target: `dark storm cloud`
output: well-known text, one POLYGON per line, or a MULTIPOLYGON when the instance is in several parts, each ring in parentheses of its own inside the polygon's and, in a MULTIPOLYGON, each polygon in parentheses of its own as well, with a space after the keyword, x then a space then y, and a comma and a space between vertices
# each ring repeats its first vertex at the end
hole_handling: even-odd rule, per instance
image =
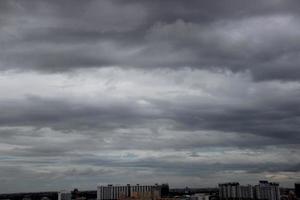
MULTIPOLYGON (((209 146, 224 146, 253 147, 262 146, 268 144, 299 144, 300 140, 299 135, 299 117, 300 113, 299 109, 299 93, 285 92, 269 93, 269 97, 252 100, 245 104, 229 105, 225 103, 218 105, 214 102, 202 103, 197 102, 195 97, 187 97, 171 102, 167 100, 144 99, 153 105, 151 109, 159 110, 156 112, 149 112, 149 108, 142 106, 136 102, 129 100, 121 100, 108 98, 104 98, 95 104, 80 102, 75 102, 65 99, 53 99, 30 96, 24 99, 7 102, 1 102, 0 124, 3 126, 9 126, 13 127, 22 126, 27 126, 40 128, 47 127, 65 132, 80 131, 86 131, 90 130, 92 135, 99 131, 106 136, 110 134, 113 136, 113 132, 118 129, 128 129, 128 131, 120 133, 115 133, 112 145, 106 148, 127 148, 131 146, 135 148, 169 148, 182 149, 209 146), (182 139, 179 135, 174 138, 170 139, 168 144, 164 144, 165 140, 147 145, 148 141, 154 139, 148 136, 159 134, 167 134, 156 130, 155 126, 166 124, 171 125, 170 130, 175 131, 193 131, 206 130, 223 132, 223 134, 230 133, 246 134, 240 138, 236 135, 234 139, 210 142, 205 140, 201 141, 204 138, 197 139, 197 133, 190 135, 189 142, 185 143, 180 142, 179 138, 182 139), (141 128, 143 127, 148 128, 152 131, 143 136, 146 140, 139 140, 139 133, 134 133, 134 128, 141 128), (247 134, 255 135, 259 138, 250 138, 246 141, 247 134), (285 95, 291 96, 286 100, 285 95), (128 136, 132 140, 125 140, 128 136), (262 141, 260 137, 267 139, 262 141)), ((13 130, 4 130, 0 133, 3 138, 8 137, 12 134, 13 130)), ((255 98, 253 95, 248 98, 255 98)), ((48 151, 46 147, 45 152, 48 151)))
MULTIPOLYGON (((91 160, 87 160, 83 159, 78 162, 88 162, 97 165, 109 167, 118 167, 147 168, 154 169, 163 173, 167 171, 177 174, 182 174, 187 173, 190 175, 194 175, 198 173, 207 173, 207 171, 216 172, 214 171, 235 170, 243 170, 248 171, 252 173, 257 172, 263 172, 268 171, 273 172, 286 171, 295 172, 299 172, 300 168, 299 167, 299 163, 294 164, 290 163, 290 164, 283 163, 277 162, 279 163, 251 163, 251 162, 240 164, 242 163, 233 163, 229 164, 223 163, 213 163, 187 162, 183 162, 171 160, 168 160, 168 158, 164 158, 158 159, 149 158, 144 160, 129 161, 107 160, 97 160, 99 159, 91 160)), ((73 163, 77 163, 76 159, 73 163)))
POLYGON ((56 188, 59 181, 59 187, 69 187, 72 180, 80 180, 79 184, 87 184, 91 189, 101 180, 105 184, 109 182, 122 183, 144 180, 158 182, 168 180, 173 184, 184 185, 196 177, 198 182, 208 179, 208 186, 235 177, 249 181, 254 178, 259 179, 268 175, 274 180, 281 177, 283 184, 288 185, 297 178, 299 163, 299 102, 298 104, 300 83, 274 81, 254 82, 248 73, 233 73, 229 71, 214 71, 185 68, 176 70, 160 69, 151 70, 143 69, 124 69, 120 67, 78 70, 73 73, 52 74, 28 72, 17 73, 13 72, 1 73, 0 89, 4 95, 0 102, 0 166, 6 171, 5 167, 22 165, 25 170, 18 170, 11 179, 3 174, 3 188, 13 185, 14 181, 19 180, 18 190, 32 190, 32 188, 56 188), (33 187, 24 187, 24 183, 33 187), (50 177, 51 181, 44 183, 50 177), (129 179, 128 175, 136 178, 129 179))
POLYGON ((289 187, 299 176, 300 78, 300 2, 296 0, 228 0, 224 1, 170 0, 90 0, 86 1, 26 0, 0 0, 0 180, 0 187, 7 191, 18 190, 23 191, 79 187, 74 182, 92 190, 100 180, 102 184, 113 183, 156 182, 167 181, 178 186, 203 183, 213 186, 220 181, 243 178, 247 181, 269 177, 273 181, 278 181, 289 187))
POLYGON ((279 79, 284 80, 298 80, 300 75, 299 68, 299 39, 300 33, 299 14, 299 1, 284 1, 243 1, 229 0, 220 2, 216 1, 191 1, 187 3, 183 1, 102 1, 66 1, 62 2, 54 1, 25 1, 4 1, 1 6, 0 24, 1 32, 0 39, 2 48, 0 55, 2 69, 35 70, 53 72, 67 71, 78 68, 112 66, 116 65, 123 66, 155 68, 160 67, 174 68, 189 66, 195 68, 225 68, 235 71, 244 71, 249 70, 257 80, 279 79))
POLYGON ((176 107, 171 108, 169 115, 180 124, 189 129, 208 129, 225 131, 225 132, 229 131, 255 134, 273 137, 283 138, 284 133, 284 139, 291 140, 299 143, 299 117, 300 113, 297 108, 299 103, 295 102, 287 105, 269 105, 273 108, 265 109, 266 104, 261 107, 259 105, 255 105, 255 107, 249 109, 237 108, 227 108, 223 106, 219 108, 213 107, 208 109, 196 106, 191 106, 191 108, 186 110, 176 110, 176 107), (285 107, 291 108, 289 110, 285 107))
MULTIPOLYGON (((83 103, 74 103, 60 99, 48 99, 31 96, 21 100, 6 102, 1 102, 1 108, 0 124, 3 126, 23 126, 46 127, 48 126, 55 129, 67 130, 93 129, 91 128, 106 129, 106 128, 111 129, 137 123, 144 118, 150 119, 155 116, 149 115, 138 109, 137 105, 133 105, 129 102, 118 101, 114 102, 104 101, 96 105, 91 105, 83 103)), ((7 136, 9 133, 4 132, 7 136)))

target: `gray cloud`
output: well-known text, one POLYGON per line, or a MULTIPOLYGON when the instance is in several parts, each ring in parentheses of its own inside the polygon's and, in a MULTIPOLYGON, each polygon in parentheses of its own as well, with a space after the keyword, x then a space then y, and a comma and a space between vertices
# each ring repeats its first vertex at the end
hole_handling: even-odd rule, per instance
POLYGON ((182 1, 178 0, 82 1, 35 1, 5 0, 0 2, 0 139, 0 188, 7 192, 70 189, 77 187, 94 190, 97 183, 142 183, 169 182, 172 186, 180 187, 189 184, 196 186, 215 186, 218 182, 235 181, 254 183, 259 179, 269 179, 290 187, 299 177, 299 123, 300 110, 299 57, 300 42, 299 1, 262 0, 248 1, 233 0, 221 1, 182 1))
POLYGON ((145 1, 131 1, 126 3, 119 1, 109 1, 69 2, 59 3, 55 1, 27 2, 15 1, 2 3, 4 12, 1 12, 1 41, 3 48, 0 55, 2 69, 34 70, 50 72, 57 72, 73 70, 78 68, 112 66, 157 68, 162 67, 174 68, 189 66, 194 68, 215 69, 213 68, 229 69, 233 71, 250 71, 256 80, 298 80, 299 76, 298 66, 299 62, 298 56, 299 48, 298 39, 300 34, 298 10, 298 1, 273 1, 260 1, 252 3, 238 1, 218 2, 205 2, 192 1, 188 4, 178 1, 151 2, 145 1))

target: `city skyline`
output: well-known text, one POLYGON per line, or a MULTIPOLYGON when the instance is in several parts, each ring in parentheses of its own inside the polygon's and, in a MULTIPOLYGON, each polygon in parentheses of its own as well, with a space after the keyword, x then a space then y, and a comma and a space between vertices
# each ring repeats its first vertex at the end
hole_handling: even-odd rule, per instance
POLYGON ((52 196, 54 193, 59 195, 54 199, 61 198, 61 195, 76 193, 80 194, 81 193, 100 196, 101 195, 107 194, 117 197, 124 196, 122 197, 134 195, 132 196, 138 195, 139 192, 145 193, 157 191, 159 195, 163 198, 194 194, 204 194, 212 196, 218 196, 218 198, 223 199, 239 198, 240 199, 265 199, 264 195, 270 195, 269 198, 273 195, 268 194, 271 188, 275 189, 273 192, 277 193, 275 198, 284 197, 291 192, 299 198, 299 183, 294 183, 294 188, 290 187, 283 187, 277 182, 271 182, 267 180, 258 180, 258 182, 254 184, 235 182, 229 182, 224 180, 213 187, 195 187, 191 186, 177 187, 173 187, 167 183, 156 183, 152 184, 148 183, 144 184, 135 183, 135 184, 130 183, 122 184, 118 183, 114 184, 97 184, 95 188, 84 189, 79 187, 72 188, 71 190, 61 188, 55 191, 36 191, 16 192, 0 193, 1 196, 0 199, 7 195, 20 195, 24 197, 32 195, 36 195, 41 196, 43 193, 52 196))
POLYGON ((55 191, 61 188, 70 190, 74 188, 91 189, 100 184, 168 183, 173 187, 214 187, 223 182, 236 182, 254 184, 259 180, 278 182, 284 187, 292 187, 300 178, 300 0, 189 0, 89 0, 85 1, 69 0, 0 0, 0 189, 2 193, 16 192, 55 191))

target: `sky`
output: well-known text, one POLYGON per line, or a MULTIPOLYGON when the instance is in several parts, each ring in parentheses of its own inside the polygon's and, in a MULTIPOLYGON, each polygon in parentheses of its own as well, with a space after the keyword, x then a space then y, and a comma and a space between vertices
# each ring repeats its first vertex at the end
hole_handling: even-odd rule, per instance
POLYGON ((25 0, 0 0, 0 193, 60 190, 64 189, 95 190, 97 185, 108 184, 142 184, 169 183, 171 187, 216 187, 219 182, 238 181, 242 184, 256 184, 260 179, 278 182, 285 187, 293 187, 300 177, 300 1, 296 0, 143 0, 25 0))

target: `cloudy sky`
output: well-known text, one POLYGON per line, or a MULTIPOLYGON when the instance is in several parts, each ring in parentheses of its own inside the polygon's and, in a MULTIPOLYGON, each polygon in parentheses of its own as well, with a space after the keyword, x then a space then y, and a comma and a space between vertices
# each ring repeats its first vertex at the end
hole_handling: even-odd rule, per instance
POLYGON ((200 0, 63 0, 1 0, 0 6, 0 192, 7 192, 53 190, 78 188, 83 189, 96 189, 97 184, 135 183, 148 184, 168 182, 171 187, 193 186, 197 187, 216 186, 218 182, 233 181, 255 184, 260 178, 278 182, 283 186, 291 187, 300 177, 300 0, 200 0))

